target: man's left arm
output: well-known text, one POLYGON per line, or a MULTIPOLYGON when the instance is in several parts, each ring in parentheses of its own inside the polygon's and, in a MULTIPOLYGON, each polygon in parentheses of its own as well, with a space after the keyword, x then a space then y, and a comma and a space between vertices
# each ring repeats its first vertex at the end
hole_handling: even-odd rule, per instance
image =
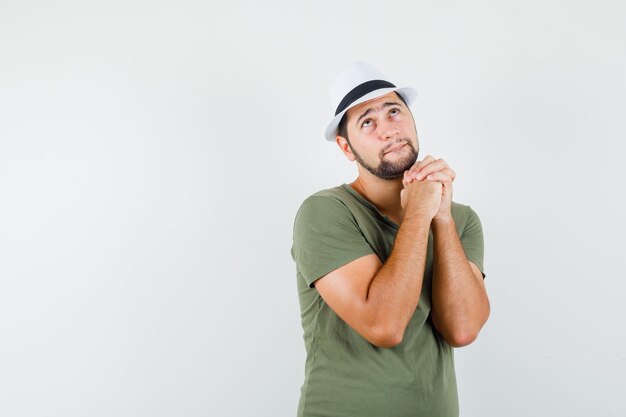
POLYGON ((490 307, 482 274, 479 268, 473 263, 468 261, 461 243, 453 218, 449 217, 439 220, 433 220, 432 225, 434 244, 431 318, 435 327, 451 347, 461 347, 472 343, 487 320, 490 313, 490 307))
MULTIPOLYGON (((441 204, 438 213, 433 219, 431 225, 434 241, 431 317, 434 326, 451 347, 461 347, 472 343, 489 317, 490 307, 482 274, 479 268, 467 259, 451 213, 452 199, 452 183, 457 175, 443 159, 435 159, 429 155, 406 172, 402 183, 406 186, 412 179, 438 181, 443 183, 441 204)), ((479 236, 480 252, 482 254, 482 231, 479 227, 473 231, 474 238, 479 236)))

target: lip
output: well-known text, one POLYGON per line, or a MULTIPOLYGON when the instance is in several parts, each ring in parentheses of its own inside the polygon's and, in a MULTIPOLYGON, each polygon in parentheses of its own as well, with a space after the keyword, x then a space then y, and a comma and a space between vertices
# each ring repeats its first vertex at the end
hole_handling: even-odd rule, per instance
POLYGON ((385 154, 397 151, 406 145, 408 144, 406 142, 402 142, 402 143, 397 144, 393 146, 385 152, 385 154))

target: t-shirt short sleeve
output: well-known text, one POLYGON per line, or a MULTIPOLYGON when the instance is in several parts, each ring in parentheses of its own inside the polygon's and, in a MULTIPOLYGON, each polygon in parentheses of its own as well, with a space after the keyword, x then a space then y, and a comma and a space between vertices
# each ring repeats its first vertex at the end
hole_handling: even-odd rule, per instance
POLYGON ((468 206, 468 215, 466 223, 460 237, 460 240, 468 261, 474 263, 480 270, 483 276, 485 278, 483 263, 484 251, 484 240, 481 222, 478 216, 472 208, 468 206))
POLYGON ((366 255, 375 253, 361 232, 350 210, 339 200, 331 197, 314 195, 306 199, 301 206, 296 215, 293 232, 293 242, 291 253, 299 272, 311 288, 316 280, 328 273, 354 260, 366 255))

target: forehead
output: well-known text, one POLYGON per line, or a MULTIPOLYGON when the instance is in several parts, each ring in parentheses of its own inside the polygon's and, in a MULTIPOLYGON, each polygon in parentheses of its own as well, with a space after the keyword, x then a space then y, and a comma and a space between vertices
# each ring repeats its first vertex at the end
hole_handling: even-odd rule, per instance
POLYGON ((347 112, 347 116, 350 118, 355 115, 361 114, 361 113, 369 108, 374 108, 385 102, 391 101, 398 102, 398 104, 402 105, 402 101, 401 101, 396 93, 393 91, 384 95, 367 101, 359 104, 351 108, 347 112))

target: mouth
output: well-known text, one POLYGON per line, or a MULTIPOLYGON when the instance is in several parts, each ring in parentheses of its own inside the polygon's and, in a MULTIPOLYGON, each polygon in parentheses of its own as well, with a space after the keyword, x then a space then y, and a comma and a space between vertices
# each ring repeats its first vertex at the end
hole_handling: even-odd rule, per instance
POLYGON ((384 155, 385 154, 396 152, 403 148, 403 147, 408 144, 406 142, 402 142, 395 145, 394 145, 386 151, 385 151, 384 155))

